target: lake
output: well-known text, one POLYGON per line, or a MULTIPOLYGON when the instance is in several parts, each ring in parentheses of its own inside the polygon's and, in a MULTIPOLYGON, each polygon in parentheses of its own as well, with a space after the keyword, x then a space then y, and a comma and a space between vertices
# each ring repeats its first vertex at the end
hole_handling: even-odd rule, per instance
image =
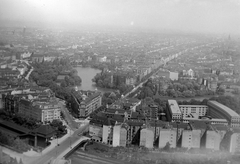
POLYGON ((92 80, 96 74, 101 72, 101 70, 89 67, 75 67, 75 68, 78 72, 78 77, 79 75, 82 80, 82 82, 80 86, 78 86, 78 89, 81 90, 88 90, 92 91, 97 90, 101 92, 104 92, 113 91, 112 89, 102 88, 97 87, 95 83, 93 82, 92 81, 92 80))

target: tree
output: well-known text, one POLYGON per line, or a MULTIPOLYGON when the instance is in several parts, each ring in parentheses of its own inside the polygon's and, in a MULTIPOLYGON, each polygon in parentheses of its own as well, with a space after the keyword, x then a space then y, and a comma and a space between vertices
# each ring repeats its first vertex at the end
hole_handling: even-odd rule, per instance
POLYGON ((61 82, 60 86, 63 87, 67 87, 67 84, 65 80, 61 82))
POLYGON ((24 152, 30 150, 30 146, 28 145, 28 141, 26 140, 22 140, 18 138, 16 139, 15 139, 13 143, 13 147, 18 150, 24 152))
POLYGON ((151 97, 147 97, 143 100, 145 100, 146 104, 153 104, 154 102, 152 98, 151 97))
POLYGON ((225 91, 226 90, 220 87, 217 91, 217 94, 222 95, 224 95, 225 91))
POLYGON ((57 137, 61 137, 63 135, 67 133, 66 127, 67 126, 63 125, 62 121, 58 120, 53 120, 50 124, 53 128, 57 130, 57 137))
POLYGON ((238 88, 234 88, 234 90, 232 92, 233 94, 238 95, 240 94, 240 90, 238 88))
POLYGON ((164 148, 163 149, 163 150, 168 151, 170 150, 170 144, 171 143, 167 142, 164 148))

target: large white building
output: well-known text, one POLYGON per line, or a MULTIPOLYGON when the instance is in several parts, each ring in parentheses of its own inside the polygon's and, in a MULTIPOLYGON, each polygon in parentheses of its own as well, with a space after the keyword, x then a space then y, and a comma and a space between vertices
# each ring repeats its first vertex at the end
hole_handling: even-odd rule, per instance
POLYGON ((159 139, 159 148, 164 148, 167 144, 168 143, 169 143, 171 148, 175 148, 176 147, 176 143, 177 131, 172 129, 162 129, 160 130, 159 139))
POLYGON ((206 122, 207 121, 214 125, 217 124, 224 125, 228 125, 228 121, 225 119, 218 119, 212 118, 214 119, 204 118, 200 119, 194 118, 183 118, 183 123, 189 123, 191 121, 201 121, 206 122))
POLYGON ((18 113, 24 115, 22 116, 33 118, 44 123, 54 121, 52 120, 60 119, 61 115, 60 117, 61 110, 60 106, 59 106, 57 101, 50 101, 41 102, 43 101, 25 99, 21 99, 19 102, 19 104, 18 113))
POLYGON ((234 153, 240 153, 240 129, 235 129, 233 133, 230 138, 230 143, 229 152, 234 153))
POLYGON ((174 121, 181 120, 182 118, 182 113, 180 109, 176 100, 168 100, 168 104, 169 110, 170 114, 169 112, 172 121, 174 121))
POLYGON ((154 136, 154 129, 150 128, 145 128, 141 130, 140 137, 140 146, 143 146, 147 148, 153 148, 154 136))
POLYGON ((183 130, 182 135, 182 145, 181 145, 182 147, 190 149, 191 148, 200 148, 201 134, 201 130, 183 130))
POLYGON ((112 146, 114 147, 121 146, 125 147, 127 142, 127 130, 125 125, 121 123, 116 123, 114 127, 113 128, 113 139, 112 146))
POLYGON ((214 130, 207 130, 203 137, 205 142, 204 145, 206 149, 218 150, 220 149, 221 135, 221 134, 214 130))
POLYGON ((208 110, 208 106, 204 105, 179 105, 179 109, 181 110, 183 117, 184 118, 190 117, 195 118, 199 118, 199 116, 204 116, 206 115, 208 110))
POLYGON ((209 113, 209 115, 213 118, 222 118, 228 120, 229 125, 232 127, 239 127, 240 125, 240 118, 239 114, 238 114, 234 111, 228 107, 216 101, 208 101, 209 113))

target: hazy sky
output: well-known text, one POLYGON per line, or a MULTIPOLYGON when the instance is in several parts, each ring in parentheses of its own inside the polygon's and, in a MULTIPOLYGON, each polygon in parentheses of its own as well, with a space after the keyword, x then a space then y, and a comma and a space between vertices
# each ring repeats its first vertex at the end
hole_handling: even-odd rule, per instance
POLYGON ((54 23, 59 24, 63 23, 68 24, 81 24, 104 25, 109 25, 135 28, 140 27, 158 29, 176 29, 188 31, 197 31, 233 33, 240 33, 240 0, 0 0, 0 23, 7 20, 21 21, 25 22, 30 21, 41 22, 45 24, 54 23))

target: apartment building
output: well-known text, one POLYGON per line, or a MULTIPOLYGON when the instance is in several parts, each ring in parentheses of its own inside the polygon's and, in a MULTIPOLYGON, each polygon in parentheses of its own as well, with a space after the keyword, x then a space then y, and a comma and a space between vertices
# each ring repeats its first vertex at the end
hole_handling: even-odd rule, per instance
POLYGON ((83 91, 74 91, 72 94, 73 98, 78 105, 79 107, 79 117, 85 117, 89 116, 92 112, 99 108, 102 104, 102 97, 101 92, 83 91))
POLYGON ((128 124, 127 135, 127 145, 131 144, 136 141, 134 140, 137 139, 137 140, 140 139, 140 132, 142 125, 143 127, 144 121, 138 120, 129 120, 127 121, 126 122, 127 126, 128 124))
POLYGON ((159 148, 164 148, 167 144, 168 143, 169 143, 171 148, 175 148, 176 147, 177 131, 172 129, 160 129, 159 140, 159 148))
POLYGON ((24 116, 28 117, 33 118, 44 123, 49 122, 50 122, 56 119, 60 119, 61 108, 59 106, 57 101, 53 99, 48 101, 43 101, 24 99, 24 98, 19 101, 19 108, 18 113, 23 115, 24 116))
POLYGON ((116 123, 114 127, 113 128, 113 141, 112 146, 114 147, 121 146, 125 147, 127 143, 127 125, 122 123, 116 123))
POLYGON ((201 130, 183 130, 182 135, 182 140, 181 147, 188 148, 188 149, 193 148, 200 148, 201 136, 201 130))
POLYGON ((234 128, 233 130, 233 134, 231 135, 230 140, 229 152, 234 153, 240 153, 240 129, 238 128, 234 128))
POLYGON ((202 141, 202 146, 206 148, 206 149, 219 150, 220 148, 221 136, 217 131, 213 130, 207 130, 205 134, 204 134, 202 138, 203 138, 202 141))
POLYGON ((99 142, 102 141, 103 129, 103 125, 104 125, 106 120, 108 119, 104 117, 102 117, 96 116, 98 117, 94 117, 91 121, 90 119, 89 126, 89 134, 93 139, 94 137, 94 140, 99 142))
POLYGON ((145 129, 141 129, 140 136, 140 142, 139 146, 143 146, 147 148, 153 148, 154 136, 154 129, 152 128, 143 128, 145 129))

